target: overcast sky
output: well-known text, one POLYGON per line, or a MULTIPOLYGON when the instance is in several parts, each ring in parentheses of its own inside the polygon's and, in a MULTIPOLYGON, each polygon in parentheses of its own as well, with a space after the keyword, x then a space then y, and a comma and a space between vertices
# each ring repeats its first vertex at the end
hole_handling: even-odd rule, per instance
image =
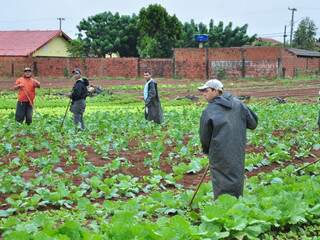
POLYGON ((219 21, 227 22, 231 21, 234 25, 241 26, 248 23, 248 33, 251 35, 256 33, 261 37, 268 37, 280 40, 282 41, 283 37, 284 26, 287 25, 288 34, 290 29, 291 12, 288 7, 298 9, 295 13, 295 26, 297 26, 298 22, 305 17, 310 17, 315 23, 318 28, 317 37, 320 37, 320 0, 267 0, 263 1, 255 0, 196 0, 192 1, 186 0, 164 0, 160 1, 142 0, 120 1, 122 0, 0 0, 3 4, 0 8, 0 30, 47 30, 58 29, 59 24, 57 18, 62 17, 66 19, 62 24, 62 28, 71 38, 75 38, 77 31, 76 27, 81 19, 106 11, 117 12, 123 15, 130 15, 134 13, 138 14, 140 9, 154 3, 160 4, 167 9, 170 15, 174 14, 183 22, 193 19, 198 23, 201 22, 208 24, 211 17, 216 24, 219 21))

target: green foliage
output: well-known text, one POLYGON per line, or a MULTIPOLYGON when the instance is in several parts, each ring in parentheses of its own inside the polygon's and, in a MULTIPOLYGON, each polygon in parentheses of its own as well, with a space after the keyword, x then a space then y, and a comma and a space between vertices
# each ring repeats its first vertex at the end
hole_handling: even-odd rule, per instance
POLYGON ((257 41, 253 42, 253 45, 256 46, 271 46, 275 45, 271 42, 260 41, 257 41))
POLYGON ((78 38, 74 43, 75 53, 79 50, 79 52, 86 56, 106 57, 104 56, 116 53, 124 57, 133 56, 137 56, 136 42, 138 37, 137 18, 135 15, 129 16, 124 15, 120 17, 119 13, 112 14, 111 12, 105 12, 92 16, 82 20, 77 27, 79 31, 78 38))
POLYGON ((218 25, 214 25, 212 20, 211 19, 209 26, 209 32, 208 30, 209 38, 209 44, 208 42, 209 47, 236 47, 246 45, 251 45, 251 43, 255 40, 256 36, 256 35, 251 36, 251 37, 247 35, 247 31, 248 25, 246 24, 241 27, 235 27, 233 30, 232 22, 229 22, 224 28, 224 25, 222 21, 219 22, 218 25))
POLYGON ((78 39, 72 41, 68 49, 69 53, 74 57, 105 57, 105 55, 119 54, 122 57, 134 57, 139 56, 143 58, 167 58, 172 56, 172 49, 176 47, 197 47, 198 45, 193 38, 195 34, 209 34, 209 42, 204 44, 207 47, 229 47, 242 46, 246 44, 251 44, 255 39, 255 35, 250 37, 247 34, 247 24, 233 29, 231 21, 225 28, 223 22, 219 22, 215 27, 211 18, 209 25, 202 23, 197 24, 192 20, 183 24, 179 20, 175 15, 169 15, 165 8, 158 4, 152 4, 147 7, 142 8, 137 16, 134 15, 130 16, 123 15, 122 17, 119 13, 104 12, 87 18, 82 20, 77 27, 79 31, 78 39))
POLYGON ((196 24, 192 18, 189 24, 189 22, 185 22, 183 26, 183 29, 181 39, 179 42, 179 47, 189 48, 193 47, 198 47, 198 43, 195 40, 195 34, 207 34, 208 32, 207 26, 206 25, 202 23, 196 24))
MULTIPOLYGON (((13 113, 17 96, 11 92, 1 93, 0 116, 0 193, 1 197, 0 224, 1 237, 6 240, 17 239, 145 239, 259 239, 263 236, 273 238, 272 230, 282 231, 303 225, 319 224, 320 210, 320 179, 319 162, 295 173, 296 167, 292 166, 246 179, 244 198, 237 199, 226 195, 212 201, 212 187, 209 182, 202 185, 191 207, 187 208, 195 186, 185 187, 179 181, 198 177, 208 163, 207 157, 199 152, 201 148, 198 135, 199 119, 204 103, 200 102, 200 106, 187 101, 181 102, 163 99, 162 103, 165 110, 165 122, 159 126, 145 121, 141 109, 143 102, 129 94, 101 95, 94 98, 88 98, 85 118, 87 130, 79 133, 74 130, 71 115, 67 116, 63 132, 58 131, 69 99, 55 94, 57 90, 42 89, 37 96, 37 114, 31 126, 15 123, 13 113), (141 176, 134 176, 137 169, 146 173, 141 176), (162 165, 169 166, 165 172, 162 165), (136 163, 141 162, 138 169, 136 163)), ((272 99, 255 101, 249 106, 259 115, 259 127, 254 131, 248 131, 248 144, 259 149, 259 153, 251 152, 246 155, 246 170, 252 171, 259 167, 277 163, 280 169, 294 158, 308 157, 311 151, 319 150, 320 135, 314 133, 318 111, 317 103, 294 103, 278 104, 272 99)), ((191 85, 162 85, 172 91, 184 91, 189 88, 193 89, 199 84, 191 85)), ((114 89, 127 90, 142 90, 142 85, 123 86, 114 89)))
POLYGON ((246 45, 250 45, 256 40, 256 35, 251 36, 251 37, 247 35, 247 31, 248 25, 246 24, 241 27, 235 27, 234 30, 231 21, 225 27, 223 22, 221 20, 216 26, 214 23, 212 19, 211 19, 208 26, 203 23, 196 24, 192 19, 189 24, 186 22, 183 26, 183 30, 182 37, 180 41, 180 47, 197 47, 198 44, 195 42, 194 37, 195 34, 209 34, 209 41, 203 45, 206 47, 236 47, 246 45))
POLYGON ((312 50, 315 49, 316 38, 317 28, 313 20, 312 21, 309 17, 305 17, 307 18, 302 19, 299 24, 296 31, 294 33, 293 46, 299 48, 312 50))
POLYGON ((144 54, 144 56, 148 56, 154 58, 160 57, 161 58, 168 57, 172 57, 172 48, 176 47, 181 36, 182 30, 182 24, 175 15, 171 16, 168 14, 165 8, 158 4, 152 4, 147 7, 141 9, 138 16, 139 18, 138 27, 140 35, 138 46, 139 52, 144 54))
POLYGON ((278 47, 282 47, 283 45, 283 44, 279 42, 274 42, 276 41, 261 38, 257 38, 252 44, 254 46, 267 46, 278 47))
POLYGON ((302 239, 307 240, 311 240, 318 239, 320 232, 320 226, 318 223, 313 225, 295 226, 290 226, 290 231, 282 231, 282 229, 277 230, 279 231, 274 231, 270 233, 266 234, 263 235, 262 239, 283 240, 291 239, 298 240, 302 239))
POLYGON ((148 36, 144 36, 140 39, 140 43, 138 47, 138 52, 140 57, 143 58, 151 58, 155 56, 159 53, 160 45, 160 43, 155 39, 148 36))
POLYGON ((226 78, 227 74, 226 75, 226 70, 224 68, 220 67, 218 68, 216 68, 215 71, 218 79, 222 80, 226 78))
MULTIPOLYGON (((71 41, 67 48, 69 53, 71 57, 86 57, 85 48, 85 42, 80 39, 74 39, 76 40, 71 40, 71 41)), ((69 76, 67 75, 65 74, 65 76, 69 76)))
POLYGON ((68 71, 67 67, 64 67, 63 71, 64 73, 64 77, 69 77, 69 69, 68 71))

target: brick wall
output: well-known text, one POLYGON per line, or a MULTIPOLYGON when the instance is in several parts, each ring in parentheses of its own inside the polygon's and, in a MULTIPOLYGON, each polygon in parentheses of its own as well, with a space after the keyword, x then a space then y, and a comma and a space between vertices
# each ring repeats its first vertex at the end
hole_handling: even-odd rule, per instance
POLYGON ((150 70, 155 77, 164 77, 168 78, 177 77, 193 79, 203 79, 215 77, 222 71, 228 78, 251 77, 274 77, 282 75, 285 69, 285 76, 294 76, 298 73, 319 71, 320 67, 320 58, 314 58, 298 57, 288 51, 281 48, 273 47, 252 47, 240 48, 231 48, 201 49, 195 48, 175 49, 173 59, 149 59, 127 58, 88 58, 82 59, 78 58, 30 57, 0 57, 0 76, 20 76, 25 66, 33 66, 36 75, 41 76, 60 77, 67 76, 73 68, 78 67, 82 69, 84 74, 90 77, 125 77, 134 78, 143 75, 143 71, 150 70))
POLYGON ((276 77, 279 71, 281 53, 280 48, 268 47, 255 47, 241 48, 225 48, 207 49, 207 55, 204 54, 206 50, 202 49, 193 49, 192 53, 189 49, 179 49, 179 52, 175 51, 176 63, 178 59, 185 64, 180 66, 179 73, 184 76, 189 76, 189 78, 196 78, 200 76, 203 78, 207 77, 210 78, 217 77, 222 71, 228 78, 251 77, 259 77, 263 76, 272 77, 276 77), (197 65, 204 66, 201 68, 197 67, 197 74, 188 74, 191 68, 194 73, 195 70, 190 66, 197 65), (196 59, 196 63, 192 65, 192 59, 196 59), (199 58, 194 57, 196 51, 199 58), (188 59, 188 61, 184 60, 183 58, 188 59))
POLYGON ((211 61, 236 61, 241 60, 241 53, 240 48, 210 48, 212 49, 208 49, 208 60, 211 61))
POLYGON ((304 57, 298 57, 292 53, 286 50, 282 50, 282 54, 283 66, 285 70, 285 75, 288 76, 295 76, 298 74, 313 73, 320 70, 320 58, 304 57))
POLYGON ((173 60, 171 59, 140 59, 139 62, 139 76, 143 76, 143 73, 148 70, 149 71, 150 71, 153 76, 157 77, 165 77, 169 78, 173 76, 173 60))
POLYGON ((179 49, 175 49, 174 51, 175 69, 175 76, 185 78, 192 78, 190 79, 198 78, 202 79, 206 78, 206 49, 188 48, 181 48, 179 49))
POLYGON ((308 73, 318 71, 320 70, 320 58, 303 57, 299 57, 281 48, 275 47, 236 47, 234 48, 198 49, 175 49, 175 57, 176 75, 188 78, 210 78, 217 77, 218 74, 222 72, 229 78, 250 77, 275 77, 283 75, 283 67, 285 70, 285 76, 294 76, 298 73, 308 73))
POLYGON ((216 49, 208 49, 208 57, 209 71, 208 78, 219 78, 219 72, 224 72, 224 74, 230 78, 236 78, 241 77, 242 73, 241 74, 241 69, 243 64, 242 59, 242 54, 239 48, 218 48, 216 49))
POLYGON ((279 70, 281 67, 281 49, 273 47, 250 47, 244 48, 237 47, 233 48, 190 49, 175 49, 175 72, 176 76, 190 78, 210 78, 217 77, 222 71, 228 78, 251 77, 259 77, 263 76, 270 77, 275 77, 279 74, 279 70))
POLYGON ((169 78, 173 76, 173 59, 148 59, 128 58, 69 58, 47 57, 36 57, 32 58, 26 57, 0 57, 0 76, 20 76, 25 66, 31 66, 34 70, 37 76, 61 77, 66 76, 71 73, 72 69, 78 67, 82 69, 84 75, 91 77, 123 77, 134 78, 139 76, 143 76, 143 71, 150 70, 155 77, 167 77, 169 78))
POLYGON ((0 76, 20 76, 23 71, 24 68, 32 65, 32 58, 20 57, 0 57, 0 76))
POLYGON ((285 50, 283 50, 282 53, 282 58, 284 75, 287 76, 294 76, 295 72, 295 68, 303 68, 305 64, 304 65, 303 60, 301 61, 292 53, 289 52, 285 50))
POLYGON ((71 73, 70 72, 73 68, 78 67, 82 69, 84 74, 91 77, 96 76, 124 77, 136 77, 138 69, 138 59, 134 58, 87 58, 83 59, 77 58, 54 58, 36 57, 38 58, 33 58, 34 66, 38 71, 38 76, 46 76, 57 77, 64 76, 71 73))
POLYGON ((271 61, 278 59, 276 58, 281 58, 281 48, 275 47, 247 47, 249 48, 244 48, 245 56, 248 59, 254 61, 262 61, 269 60, 267 61, 273 60, 271 61))

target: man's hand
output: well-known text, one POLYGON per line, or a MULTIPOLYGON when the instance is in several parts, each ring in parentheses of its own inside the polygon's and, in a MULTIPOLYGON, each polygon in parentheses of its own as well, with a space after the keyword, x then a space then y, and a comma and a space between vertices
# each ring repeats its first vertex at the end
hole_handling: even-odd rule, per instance
POLYGON ((40 83, 33 81, 33 86, 36 88, 40 88, 40 83))
POLYGON ((13 88, 15 90, 19 89, 24 87, 24 84, 20 83, 19 84, 15 84, 13 88))
POLYGON ((95 90, 95 88, 90 86, 91 87, 87 87, 87 89, 89 93, 93 93, 95 90))

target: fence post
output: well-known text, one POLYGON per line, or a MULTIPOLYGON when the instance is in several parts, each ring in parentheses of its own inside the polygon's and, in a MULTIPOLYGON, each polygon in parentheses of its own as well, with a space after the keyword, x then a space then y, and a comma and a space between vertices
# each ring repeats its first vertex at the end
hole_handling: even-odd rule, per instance
POLYGON ((12 63, 11 66, 11 74, 13 78, 15 75, 14 63, 12 63))
POLYGON ((135 76, 140 77, 141 77, 140 71, 141 69, 140 63, 141 65, 140 57, 138 57, 137 60, 137 75, 135 76))
POLYGON ((37 62, 33 62, 33 72, 35 76, 38 76, 38 73, 37 62))
POLYGON ((277 58, 277 77, 281 77, 282 75, 282 68, 283 70, 282 62, 281 58, 277 58))
POLYGON ((205 73, 206 79, 209 79, 209 66, 208 53, 208 49, 206 46, 205 51, 205 73))
MULTIPOLYGON (((176 67, 175 58, 175 54, 176 50, 174 49, 173 49, 172 64, 172 78, 176 78, 176 67)), ((320 65, 320 62, 319 63, 320 65)))
POLYGON ((240 48, 241 56, 241 77, 244 78, 245 78, 246 74, 245 63, 245 58, 244 54, 245 50, 246 49, 240 48))

